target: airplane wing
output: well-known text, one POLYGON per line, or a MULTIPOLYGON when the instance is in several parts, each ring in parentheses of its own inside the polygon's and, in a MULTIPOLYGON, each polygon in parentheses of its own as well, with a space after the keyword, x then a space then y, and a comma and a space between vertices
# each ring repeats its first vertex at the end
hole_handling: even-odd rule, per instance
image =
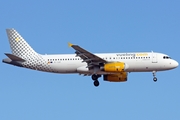
POLYGON ((86 67, 91 68, 95 66, 99 66, 101 64, 107 63, 107 61, 99 57, 94 54, 93 54, 77 45, 74 45, 70 43, 68 43, 69 47, 71 47, 76 50, 75 52, 77 56, 78 56, 83 59, 83 62, 85 62, 89 65, 86 67))

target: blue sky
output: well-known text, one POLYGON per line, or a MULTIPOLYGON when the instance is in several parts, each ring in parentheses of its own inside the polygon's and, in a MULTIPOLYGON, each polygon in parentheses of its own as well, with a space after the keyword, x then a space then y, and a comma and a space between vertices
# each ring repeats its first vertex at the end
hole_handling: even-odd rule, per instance
MULTIPOLYGON (((171 1, 165 0, 153 0, 149 1, 139 0, 136 1, 132 0, 121 1, 121 0, 98 0, 85 1, 81 0, 71 1, 68 0, 64 1, 33 0, 29 1, 19 0, 13 1, 8 0, 0 2, 0 37, 1 43, 0 52, 1 50, 0 59, 7 57, 3 54, 11 52, 5 30, 7 28, 15 28, 28 42, 36 51, 42 54, 67 53, 74 53, 73 49, 67 47, 67 42, 75 43, 92 52, 119 52, 152 51, 165 53, 169 55, 180 63, 179 51, 180 29, 180 1, 176 0, 171 1)), ((175 120, 180 119, 180 94, 179 68, 170 71, 160 72, 157 73, 158 80, 155 84, 152 79, 152 73, 130 73, 128 77, 128 81, 124 83, 112 83, 106 82, 100 79, 100 86, 96 88, 93 86, 93 82, 90 77, 84 77, 77 74, 64 75, 41 72, 21 68, 1 63, 0 68, 0 120, 30 120, 35 119, 42 120, 77 119, 89 120, 95 119, 102 119, 107 120, 112 119, 117 120, 121 119, 126 120, 132 119, 145 120, 157 120, 161 119, 166 120, 170 119, 175 120)))

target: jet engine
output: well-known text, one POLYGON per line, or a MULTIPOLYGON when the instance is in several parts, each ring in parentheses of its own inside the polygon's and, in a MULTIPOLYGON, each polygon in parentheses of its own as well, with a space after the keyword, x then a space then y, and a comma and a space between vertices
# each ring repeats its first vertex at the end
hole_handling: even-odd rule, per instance
POLYGON ((123 82, 127 81, 127 79, 128 73, 126 72, 122 72, 118 74, 113 74, 103 75, 103 77, 104 81, 115 82, 123 82))
POLYGON ((122 72, 126 70, 127 68, 128 70, 128 65, 122 62, 114 62, 112 63, 107 63, 101 67, 101 70, 107 72, 122 72))

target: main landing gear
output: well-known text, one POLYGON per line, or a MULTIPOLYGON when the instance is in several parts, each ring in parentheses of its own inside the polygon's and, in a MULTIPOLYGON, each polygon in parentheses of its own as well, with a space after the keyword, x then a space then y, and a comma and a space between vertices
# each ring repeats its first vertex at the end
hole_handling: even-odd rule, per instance
POLYGON ((151 72, 153 73, 153 81, 156 82, 157 81, 156 72, 156 71, 151 72))
POLYGON ((98 78, 102 76, 100 75, 93 74, 92 76, 92 80, 94 80, 94 86, 98 87, 99 85, 99 83, 98 78))

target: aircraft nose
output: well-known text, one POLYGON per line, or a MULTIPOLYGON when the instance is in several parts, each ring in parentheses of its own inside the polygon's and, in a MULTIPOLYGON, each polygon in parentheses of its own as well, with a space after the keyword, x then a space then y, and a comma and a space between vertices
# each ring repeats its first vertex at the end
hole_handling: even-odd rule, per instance
POLYGON ((172 64, 174 68, 178 67, 179 63, 178 62, 174 60, 172 64))

